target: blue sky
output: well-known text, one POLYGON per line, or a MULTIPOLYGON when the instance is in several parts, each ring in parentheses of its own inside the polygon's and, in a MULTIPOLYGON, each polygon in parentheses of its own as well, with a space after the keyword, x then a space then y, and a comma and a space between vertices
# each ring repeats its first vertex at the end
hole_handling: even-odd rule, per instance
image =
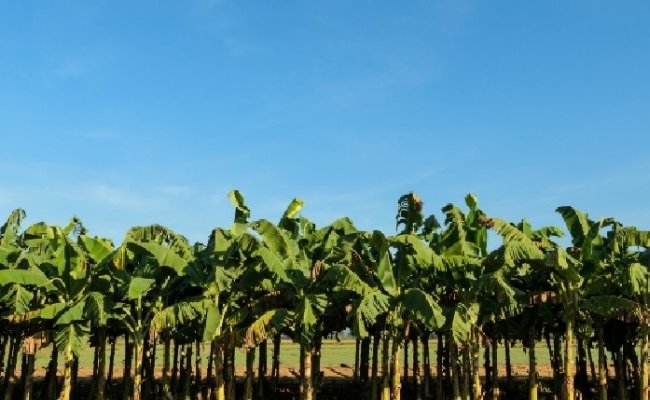
POLYGON ((425 212, 436 213, 448 202, 462 203, 465 193, 474 192, 488 214, 514 220, 526 217, 535 224, 562 224, 554 209, 566 203, 587 210, 593 217, 612 216, 650 230, 650 17, 648 1, 408 1, 188 1, 109 1, 1 2, 0 16, 0 215, 18 206, 27 209, 29 220, 65 224, 71 215, 78 214, 93 233, 119 240, 130 226, 161 222, 194 240, 205 240, 212 227, 230 225, 233 211, 225 196, 233 187, 242 190, 256 218, 277 219, 295 195, 306 201, 303 213, 321 225, 341 216, 351 216, 360 228, 393 231, 396 202, 401 194, 414 190, 425 199, 425 212))

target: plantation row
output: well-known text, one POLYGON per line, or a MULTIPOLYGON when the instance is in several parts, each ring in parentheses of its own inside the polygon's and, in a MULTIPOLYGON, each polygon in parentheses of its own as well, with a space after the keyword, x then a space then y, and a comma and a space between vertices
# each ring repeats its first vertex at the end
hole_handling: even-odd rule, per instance
POLYGON ((650 234, 609 219, 590 220, 585 213, 570 207, 557 208, 571 236, 571 247, 565 248, 554 240, 564 234, 556 227, 533 228, 524 220, 515 225, 483 213, 473 195, 466 196, 466 210, 450 204, 442 208, 444 222, 423 215, 423 203, 413 192, 398 199, 397 235, 359 231, 347 217, 320 228, 299 214, 303 202, 294 199, 278 223, 262 220, 250 221, 250 213, 239 191, 228 194, 236 212, 231 228, 214 228, 206 243, 189 244, 185 238, 160 225, 131 228, 118 248, 109 240, 90 235, 77 217, 64 227, 38 223, 23 229, 24 211, 14 210, 0 231, 0 366, 3 372, 0 389, 4 400, 16 398, 69 399, 226 399, 279 398, 281 336, 289 337, 300 346, 300 400, 314 400, 322 389, 321 350, 323 338, 349 328, 358 340, 356 370, 361 399, 449 399, 518 398, 513 392, 509 353, 515 342, 526 347, 529 360, 528 398, 536 399, 540 388, 537 381, 535 343, 546 343, 553 370, 551 389, 560 399, 591 398, 648 399, 648 363, 650 234), (107 378, 112 384, 117 337, 126 342, 121 390, 107 390, 107 378), (90 390, 76 390, 80 354, 94 350, 90 390), (44 380, 35 386, 34 370, 36 350, 51 345, 51 357, 44 380), (236 386, 234 362, 236 347, 245 350, 246 370, 243 386, 236 386), (500 236, 500 243, 488 246, 488 229, 500 236), (505 386, 497 367, 506 362, 505 386), (412 365, 411 376, 403 376, 404 365, 412 365), (154 371, 157 360, 162 359, 162 373, 154 371), (430 340, 435 338, 435 351, 429 351, 430 340), (499 360, 499 350, 505 350, 505 360, 499 360))

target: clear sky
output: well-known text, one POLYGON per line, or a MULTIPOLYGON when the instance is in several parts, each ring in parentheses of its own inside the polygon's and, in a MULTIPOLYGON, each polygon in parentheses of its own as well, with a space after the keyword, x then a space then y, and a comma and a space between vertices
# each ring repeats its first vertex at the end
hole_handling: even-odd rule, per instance
POLYGON ((64 223, 77 213, 93 233, 119 240, 131 225, 165 224, 193 240, 205 240, 213 226, 229 226, 233 212, 225 194, 234 187, 243 191, 255 217, 276 220, 295 195, 306 201, 303 213, 321 225, 341 216, 350 216, 360 228, 393 231, 396 200, 404 192, 415 191, 424 198, 426 213, 438 213, 446 202, 462 203, 465 193, 474 192, 488 214, 516 221, 525 216, 535 224, 562 224, 554 209, 567 203, 590 212, 591 217, 612 216, 650 230, 650 3, 646 1, 288 1, 270 0, 96 1, 0 2, 0 216, 17 207, 26 208, 30 222, 64 223))

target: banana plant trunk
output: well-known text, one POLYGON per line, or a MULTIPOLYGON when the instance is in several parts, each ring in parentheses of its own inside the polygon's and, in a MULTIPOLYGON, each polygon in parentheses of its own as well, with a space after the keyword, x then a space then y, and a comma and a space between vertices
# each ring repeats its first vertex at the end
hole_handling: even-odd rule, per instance
POLYGON ((498 400, 500 396, 499 382, 498 365, 499 367, 498 360, 498 341, 496 337, 492 339, 491 348, 492 355, 491 359, 492 367, 491 376, 492 374, 492 386, 491 390, 492 394, 492 400, 498 400))
POLYGON ((378 400, 379 389, 378 374, 378 364, 379 356, 378 358, 380 337, 378 333, 373 336, 372 358, 371 375, 371 393, 370 400, 378 400))
POLYGON ((281 334, 274 335, 273 342, 272 367, 271 376, 271 391, 274 395, 276 393, 277 385, 279 381, 280 356, 281 340, 281 334))
POLYGON ((258 374, 258 398, 264 398, 265 392, 266 381, 267 367, 267 341, 268 340, 264 339, 259 346, 258 374))
POLYGON ((445 350, 444 341, 444 336, 439 332, 437 336, 436 359, 436 398, 442 400, 444 393, 444 387, 443 366, 445 350))
POLYGON ((130 383, 131 381, 131 374, 133 358, 133 345, 130 339, 130 335, 126 334, 125 337, 125 355, 123 372, 122 379, 122 399, 127 400, 131 397, 131 393, 132 387, 130 383))
POLYGON ((235 400, 235 374, 234 368, 235 362, 234 343, 234 339, 230 333, 228 340, 224 349, 224 377, 226 397, 227 400, 235 400))
POLYGON ((361 340, 360 361, 360 369, 359 374, 360 384, 362 399, 367 399, 369 390, 369 375, 370 345, 371 337, 366 337, 361 340))
POLYGON ((394 339, 392 344, 391 353, 391 374, 392 372, 391 381, 391 395, 390 400, 400 400, 401 396, 401 381, 399 361, 400 345, 400 340, 394 339))
POLYGON ((300 375, 301 377, 301 400, 312 400, 313 398, 312 364, 311 361, 312 356, 311 353, 311 346, 306 344, 301 344, 301 360, 302 358, 300 375))
POLYGON ((252 400, 253 396, 254 367, 255 355, 255 346, 250 348, 246 348, 246 372, 245 387, 244 400, 252 400))
POLYGON ((23 400, 33 400, 33 381, 35 354, 26 354, 25 358, 26 364, 24 381, 23 400))
POLYGON ((58 349, 55 342, 53 343, 50 361, 48 366, 47 379, 47 384, 45 396, 48 400, 52 400, 56 399, 57 389, 57 379, 58 357, 58 349))
POLYGON ((462 351, 463 355, 462 359, 463 363, 462 362, 463 371, 462 396, 464 400, 470 400, 470 391, 471 371, 470 350, 471 342, 464 343, 462 351))
POLYGON ((97 348, 98 353, 97 372, 97 376, 96 395, 95 400, 105 400, 106 378, 106 332, 107 334, 106 327, 99 327, 97 333, 97 341, 98 339, 97 348))
POLYGON ((461 400, 460 387, 460 381, 459 377, 460 373, 460 369, 458 363, 458 349, 456 344, 451 333, 447 339, 447 343, 449 347, 450 356, 450 369, 452 373, 452 392, 454 400, 461 400))
POLYGON ((202 372, 203 368, 202 363, 202 346, 201 342, 198 338, 195 342, 196 353, 194 358, 195 362, 195 375, 194 373, 195 379, 193 387, 195 394, 192 396, 197 400, 207 400, 207 384, 204 384, 202 376, 202 372))
POLYGON ((413 339, 413 345, 412 343, 413 351, 413 385, 414 395, 417 400, 422 400, 422 390, 421 392, 422 384, 422 377, 420 365, 419 342, 417 334, 413 339))
POLYGON ((224 369, 224 354, 222 345, 218 345, 214 348, 216 353, 214 357, 215 359, 215 394, 216 400, 225 400, 225 392, 224 369))
POLYGON ((384 333, 382 340, 382 361, 381 365, 382 375, 381 396, 381 400, 390 400, 390 377, 389 360, 390 356, 389 352, 390 340, 388 336, 384 333))
POLYGON ((13 390, 17 380, 15 373, 20 347, 20 338, 17 334, 12 340, 10 346, 7 364, 5 375, 4 387, 4 400, 11 400, 13 397, 13 390))
POLYGON ((170 364, 171 362, 171 336, 168 331, 163 337, 163 358, 162 381, 162 393, 165 398, 171 396, 170 364))
POLYGON ((68 344, 64 350, 64 361, 63 384, 62 389, 59 396, 58 400, 70 400, 72 387, 72 370, 74 359, 71 344, 68 344))
POLYGON ((606 372, 607 366, 605 358, 605 350, 603 338, 603 327, 600 323, 597 328, 598 361, 598 384, 599 400, 607 400, 607 377, 606 372))
POLYGON ((513 392, 513 383, 512 366, 510 352, 510 341, 507 336, 504 340, 505 360, 506 366, 506 398, 510 399, 510 397, 513 392))
POLYGON ((140 400, 141 396, 142 376, 143 340, 139 337, 134 337, 133 340, 134 365, 132 389, 132 400, 140 400))
POLYGON ((566 322, 565 352, 565 383, 564 387, 565 397, 566 400, 575 400, 574 375, 574 366, 575 360, 574 360, 573 337, 573 318, 568 318, 566 322))
POLYGON ((640 400, 649 400, 648 389, 648 326, 642 322, 640 328, 641 332, 640 345, 640 352, 639 359, 640 365, 639 390, 640 400))
MULTIPOLYGON (((321 384, 321 354, 322 338, 318 335, 315 340, 314 344, 311 350, 312 370, 311 374, 312 376, 312 396, 313 400, 317 400, 318 390, 321 384)), ((366 376, 367 374, 367 364, 366 366, 366 376)))
POLYGON ((423 367, 424 371, 422 385, 422 396, 427 400, 430 396, 431 372, 430 350, 429 345, 429 334, 428 332, 422 335, 421 340, 423 355, 423 367))
POLYGON ((537 400, 538 392, 538 388, 536 372, 536 366, 535 343, 535 328, 531 328, 529 332, 529 376, 528 380, 529 388, 529 400, 537 400))

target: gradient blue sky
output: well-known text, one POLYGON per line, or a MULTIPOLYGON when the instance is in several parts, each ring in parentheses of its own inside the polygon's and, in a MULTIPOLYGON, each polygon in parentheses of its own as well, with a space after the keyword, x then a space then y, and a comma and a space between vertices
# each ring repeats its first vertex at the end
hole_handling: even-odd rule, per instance
POLYGON ((488 214, 514 220, 525 216, 535 224, 561 224, 554 207, 569 204, 585 209, 594 217, 609 216, 650 229, 650 1, 228 1, 83 1, 0 2, 0 216, 19 206, 26 209, 30 220, 64 224, 77 213, 94 233, 120 240, 128 227, 156 222, 169 226, 193 240, 205 240, 212 227, 230 225, 233 211, 225 195, 232 188, 243 190, 255 218, 277 219, 294 195, 306 200, 303 214, 322 224, 347 214, 363 229, 379 228, 392 233, 397 197, 413 189, 423 197, 427 213, 436 212, 447 202, 462 203, 465 192, 474 192, 488 214))

